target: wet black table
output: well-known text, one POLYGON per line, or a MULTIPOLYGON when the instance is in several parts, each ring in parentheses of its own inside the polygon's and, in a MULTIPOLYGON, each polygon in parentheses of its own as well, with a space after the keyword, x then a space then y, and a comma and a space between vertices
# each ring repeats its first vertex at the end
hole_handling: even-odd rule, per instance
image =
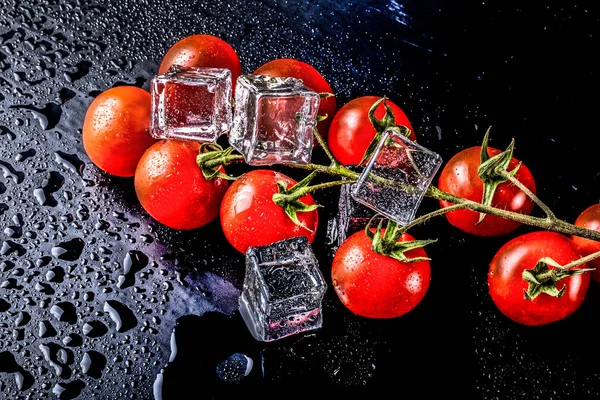
MULTIPOLYGON (((462 148, 479 144, 486 128, 493 125, 492 146, 503 147, 516 138, 516 156, 527 164, 535 176, 539 194, 561 218, 572 222, 582 210, 600 199, 597 148, 589 144, 597 129, 598 9, 594 2, 536 2, 380 1, 347 3, 339 1, 77 1, 0 0, 0 313, 0 399, 61 397, 86 399, 153 398, 229 398, 233 392, 275 389, 278 397, 322 386, 329 390, 364 385, 372 394, 390 386, 398 396, 419 393, 428 398, 435 393, 485 399, 583 399, 600 397, 597 310, 599 287, 593 283, 583 306, 566 320, 535 329, 514 324, 498 312, 487 292, 487 269, 494 252, 510 238, 533 229, 524 227, 505 238, 485 239, 464 235, 441 218, 415 230, 416 236, 440 239, 427 249, 432 260, 432 281, 424 301, 408 315, 392 320, 369 320, 352 315, 329 289, 323 302, 324 325, 319 331, 264 344, 252 340, 235 310, 243 276, 243 260, 223 238, 218 222, 191 232, 172 231, 156 223, 139 207, 131 180, 108 176, 89 162, 81 143, 81 126, 87 105, 102 91, 119 84, 147 87, 165 51, 176 41, 194 33, 209 33, 227 40, 239 54, 245 73, 272 59, 291 56, 313 64, 332 84, 340 105, 360 95, 386 95, 406 110, 422 144, 448 159, 462 148), (251 373, 238 385, 225 384, 216 375, 216 364, 235 352, 249 356, 255 362, 251 373)), ((326 240, 326 223, 336 212, 335 192, 315 195, 326 207, 319 211, 321 223, 314 245, 324 275, 329 281, 332 252, 326 240)), ((437 205, 425 199, 422 210, 437 205)))

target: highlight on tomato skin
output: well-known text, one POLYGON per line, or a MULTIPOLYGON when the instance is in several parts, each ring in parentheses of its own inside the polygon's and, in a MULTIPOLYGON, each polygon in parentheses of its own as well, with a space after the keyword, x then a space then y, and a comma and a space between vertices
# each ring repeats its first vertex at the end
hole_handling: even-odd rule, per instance
MULTIPOLYGON (((451 158, 443 167, 438 179, 438 188, 453 195, 477 202, 482 202, 484 185, 477 172, 480 162, 481 146, 474 146, 460 151, 451 158)), ((470 210, 462 209, 446 213, 445 216, 449 223, 464 232, 473 235, 485 237, 493 237, 506 235, 514 231, 521 226, 521 223, 491 215, 486 215, 483 221, 479 222, 480 213, 470 210)), ((502 209, 527 215, 531 213, 535 204, 529 197, 511 182, 506 181, 498 185, 493 197, 491 206, 502 209)), ((515 177, 533 193, 536 194, 536 185, 533 174, 525 164, 521 163, 515 177)), ((513 157, 510 161, 507 171, 511 171, 518 166, 520 162, 517 158, 513 157)), ((499 149, 488 146, 488 153, 491 158, 500 153, 499 149)), ((441 207, 447 207, 453 204, 446 201, 440 200, 441 207)))
MULTIPOLYGON (((535 326, 549 324, 566 318, 575 312, 584 303, 591 280, 589 272, 567 277, 555 283, 557 290, 565 286, 565 293, 560 297, 555 297, 545 293, 541 293, 531 301, 525 298, 524 291, 528 289, 528 283, 523 278, 523 271, 533 269, 541 258, 549 257, 562 266, 581 258, 577 245, 567 236, 548 231, 535 231, 515 237, 503 245, 494 256, 490 264, 488 272, 488 285, 489 293, 494 303, 500 312, 513 321, 524 325, 535 326)), ((575 268, 582 269, 587 268, 585 264, 575 268)))
POLYGON ((134 86, 117 86, 103 92, 95 98, 87 109, 82 129, 82 139, 84 148, 91 161, 100 169, 112 175, 120 177, 130 177, 134 175, 137 164, 145 150, 157 141, 149 134, 151 109, 151 97, 149 92, 134 86))
POLYGON ((219 214, 219 208, 223 197, 229 185, 227 179, 217 178, 210 180, 205 179, 200 169, 196 163, 196 158, 200 149, 200 142, 164 139, 157 142, 146 151, 140 160, 135 173, 134 184, 137 197, 143 208, 156 220, 162 224, 171 228, 181 230, 189 230, 199 228, 215 220, 219 214))
MULTIPOLYGON (((597 203, 590 206, 581 212, 574 223, 574 225, 596 231, 600 231, 600 204, 597 203)), ((573 235, 572 237, 573 241, 577 244, 583 256, 586 256, 600 251, 600 242, 580 237, 573 235)), ((600 282, 600 257, 587 263, 589 268, 594 268, 595 270, 591 272, 591 277, 593 281, 600 282)))
MULTIPOLYGON (((346 239, 340 246, 334 255, 331 274, 334 289, 342 304, 354 314, 362 317, 378 319, 385 319, 398 317, 411 311, 422 301, 429 287, 431 276, 431 269, 429 260, 410 262, 402 262, 388 256, 375 253, 372 249, 372 242, 363 231, 358 231, 346 239)), ((426 251, 422 248, 417 248, 406 252, 407 258, 427 257, 426 251)), ((404 233, 398 241, 411 241, 415 239, 410 234, 404 233)))

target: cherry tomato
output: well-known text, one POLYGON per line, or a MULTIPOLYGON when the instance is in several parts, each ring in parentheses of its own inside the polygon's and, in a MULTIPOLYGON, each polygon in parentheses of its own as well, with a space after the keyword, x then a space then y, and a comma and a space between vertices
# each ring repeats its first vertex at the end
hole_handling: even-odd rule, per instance
MULTIPOLYGON (((376 132, 368 116, 368 113, 373 104, 381 98, 373 96, 365 96, 354 99, 343 106, 334 116, 329 129, 328 138, 328 144, 334 156, 344 165, 358 165, 362 159, 364 154, 375 136, 376 132)), ((387 103, 391 108, 394 115, 396 124, 405 126, 411 130, 410 140, 417 140, 412 126, 403 110, 391 101, 387 99, 387 103)), ((375 111, 375 117, 382 119, 385 114, 385 108, 383 104, 380 104, 375 111)))
POLYGON ((209 181, 205 179, 196 163, 196 157, 199 152, 200 144, 194 141, 160 140, 148 149, 141 158, 135 173, 134 184, 138 199, 145 210, 157 221, 169 227, 180 230, 188 230, 198 228, 207 224, 217 218, 219 214, 220 203, 228 187, 228 181, 221 178, 217 178, 209 181))
POLYGON ((237 78, 242 72, 241 64, 237 55, 233 48, 225 41, 215 36, 203 34, 199 34, 186 37, 174 44, 166 53, 160 65, 158 73, 163 74, 173 65, 180 65, 186 67, 202 67, 223 68, 230 69, 232 76, 232 81, 234 88, 237 78))
MULTIPOLYGON (((480 164, 480 146, 475 146, 461 151, 451 158, 441 171, 438 184, 439 188, 454 195, 478 202, 482 202, 483 190, 483 183, 476 172, 480 164)), ((468 210, 457 210, 445 214, 448 221, 453 225, 465 232, 480 236, 499 236, 507 234, 518 228, 522 224, 495 216, 487 215, 482 222, 478 224, 479 213, 468 210)), ((523 192, 510 182, 505 182, 498 185, 492 200, 491 206, 528 215, 534 207, 534 202, 523 192)), ((531 191, 536 193, 536 185, 532 174, 526 166, 522 163, 515 177, 531 191)), ((513 157, 509 164, 508 170, 511 171, 518 165, 519 161, 513 157)), ((488 147, 488 153, 491 158, 501 151, 497 149, 488 147)), ((452 204, 445 201, 439 201, 443 208, 452 204)))
MULTIPOLYGON (((571 239, 563 235, 547 231, 540 231, 525 234, 512 239, 499 249, 489 266, 488 281, 489 292, 494 303, 502 313, 514 321, 526 325, 543 325, 563 319, 577 310, 584 301, 590 282, 590 273, 585 273, 568 277, 556 282, 555 286, 560 290, 566 284, 566 289, 563 297, 554 297, 546 293, 541 293, 532 300, 527 300, 524 295, 524 290, 528 289, 528 284, 522 277, 523 270, 532 270, 541 258, 550 257, 562 266, 576 260, 581 257, 577 247, 571 239)), ((576 268, 587 268, 583 265, 576 268)))
MULTIPOLYGON (((314 240, 318 224, 318 210, 297 213, 298 219, 306 228, 297 225, 290 219, 283 209, 272 201, 273 194, 278 193, 277 182, 281 181, 286 182, 288 189, 297 182, 285 175, 275 171, 258 169, 245 173, 232 184, 227 191, 221 204, 220 215, 222 229, 229 243, 241 253, 245 253, 248 247, 266 245, 276 241, 298 236, 306 236, 310 244, 314 240)), ((315 204, 312 196, 308 194, 300 198, 300 201, 308 205, 315 204)))
MULTIPOLYGON (((594 204, 586 209, 579 215, 574 224, 581 227, 592 230, 600 231, 600 204, 594 204)), ((578 246, 583 256, 600 251, 600 242, 575 236, 571 237, 578 246)), ((595 268, 595 271, 591 271, 591 279, 597 282, 600 282, 600 257, 586 264, 591 268, 595 268)))
MULTIPOLYGON (((333 93, 332 88, 321 74, 312 66, 304 62, 293 59, 285 58, 269 61, 257 69, 253 74, 275 77, 290 77, 302 80, 305 86, 312 91, 319 93, 333 93)), ((318 123, 317 128, 319 132, 323 137, 327 136, 329 126, 337 108, 335 96, 321 99, 318 115, 328 115, 328 118, 318 123)))
POLYGON ((91 161, 101 169, 110 174, 122 177, 129 177, 133 176, 138 162, 143 153, 156 141, 149 133, 151 102, 150 93, 140 88, 132 86, 119 86, 107 90, 95 98, 90 105, 85 116, 82 132, 83 145, 91 161))
MULTIPOLYGON (((340 246, 334 257, 332 267, 332 279, 334 290, 343 304, 356 315, 371 318, 393 318, 403 315, 415 308, 424 297, 429 286, 431 275, 430 265, 429 261, 402 262, 387 256, 375 253, 372 249, 372 243, 363 230, 350 235, 340 246)), ((423 247, 406 252, 406 257, 428 257, 423 247)), ((398 241, 410 241, 415 239, 406 232, 398 241)))

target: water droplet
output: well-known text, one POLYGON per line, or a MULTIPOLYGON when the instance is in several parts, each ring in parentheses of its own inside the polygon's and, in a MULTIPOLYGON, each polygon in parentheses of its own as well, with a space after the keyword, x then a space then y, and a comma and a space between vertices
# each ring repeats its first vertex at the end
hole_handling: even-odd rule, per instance
POLYGON ((104 305, 103 311, 108 312, 110 317, 116 325, 116 330, 119 332, 124 332, 136 326, 137 326, 137 319, 131 310, 124 304, 114 300, 107 300, 104 305))
POLYGON ((70 382, 62 382, 58 383, 53 387, 52 391, 60 400, 67 399, 73 399, 77 397, 85 387, 85 383, 81 380, 77 379, 70 382))
POLYGON ((84 242, 79 238, 75 238, 69 241, 60 243, 52 248, 51 251, 52 256, 61 259, 69 261, 74 261, 78 259, 82 252, 84 247, 84 242))
POLYGON ((76 323, 77 319, 77 315, 75 306, 69 302, 61 302, 56 304, 51 307, 50 312, 58 321, 65 322, 72 324, 76 323))
POLYGON ((56 335, 57 333, 55 329, 49 321, 40 321, 39 324, 39 329, 38 336, 41 338, 46 338, 51 337, 56 335))
POLYGON ((108 332, 108 329, 105 324, 98 320, 94 320, 84 324, 82 328, 83 334, 89 337, 93 338, 102 336, 108 332))
POLYGON ((75 154, 70 154, 60 151, 54 153, 55 157, 55 161, 70 171, 79 175, 82 176, 85 167, 85 163, 75 154))

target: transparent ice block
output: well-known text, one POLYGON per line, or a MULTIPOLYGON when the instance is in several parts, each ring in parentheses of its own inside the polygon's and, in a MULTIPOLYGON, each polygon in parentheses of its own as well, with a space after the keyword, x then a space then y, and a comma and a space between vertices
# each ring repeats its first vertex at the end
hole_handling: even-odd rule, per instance
POLYGON ((413 220, 424 194, 438 170, 442 162, 441 157, 437 154, 409 139, 396 130, 386 130, 382 136, 378 145, 358 180, 353 186, 351 192, 353 198, 365 205, 402 225, 407 225, 413 220))
POLYGON ((238 78, 235 91, 235 109, 232 128, 229 134, 229 143, 242 154, 249 165, 269 165, 281 163, 307 164, 310 160, 314 143, 314 131, 320 100, 319 94, 306 88, 300 80, 292 78, 276 78, 257 75, 243 75, 238 78))
POLYGON ((318 262, 306 237, 300 236, 263 246, 251 247, 246 251, 246 272, 240 302, 240 312, 249 330, 255 339, 268 342, 299 333, 320 328, 322 324, 321 302, 327 287, 319 267, 318 262))
POLYGON ((171 138, 204 142, 215 142, 219 136, 229 131, 232 120, 232 83, 231 72, 227 69, 211 68, 184 67, 175 65, 171 67, 167 73, 154 77, 151 82, 152 107, 150 132, 153 137, 159 139, 171 138))
POLYGON ((361 230, 365 229, 369 221, 373 218, 372 226, 377 228, 378 222, 385 218, 380 215, 375 217, 378 213, 372 209, 357 201, 351 196, 351 184, 341 186, 340 191, 340 195, 338 203, 338 213, 336 218, 337 226, 337 244, 338 246, 345 241, 347 237, 361 230))

